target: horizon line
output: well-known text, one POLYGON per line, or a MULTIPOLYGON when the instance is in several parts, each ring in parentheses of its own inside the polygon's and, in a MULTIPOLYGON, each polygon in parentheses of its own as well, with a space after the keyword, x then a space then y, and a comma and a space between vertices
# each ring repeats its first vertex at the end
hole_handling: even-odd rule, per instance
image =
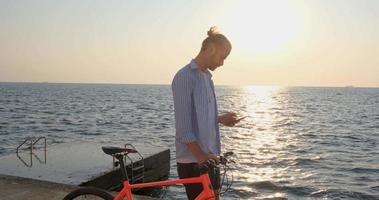
MULTIPOLYGON (((42 81, 38 82, 28 81, 0 81, 0 84, 5 83, 13 83, 20 84, 18 83, 44 84, 85 84, 92 85, 90 84, 97 85, 95 84, 108 85, 149 85, 164 86, 168 86, 172 84, 154 83, 105 83, 97 82, 99 83, 89 82, 56 82, 42 81)), ((352 85, 340 86, 320 85, 280 85, 260 84, 256 84, 236 85, 229 85, 221 84, 219 85, 215 85, 217 88, 217 86, 226 87, 247 87, 251 86, 266 87, 315 87, 336 88, 379 88, 379 86, 356 86, 352 85)))

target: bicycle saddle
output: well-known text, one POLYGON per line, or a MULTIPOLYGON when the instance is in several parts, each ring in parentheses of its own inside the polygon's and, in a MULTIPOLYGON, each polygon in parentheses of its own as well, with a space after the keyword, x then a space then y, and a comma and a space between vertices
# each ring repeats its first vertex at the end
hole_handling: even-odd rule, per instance
POLYGON ((102 149, 105 154, 109 155, 113 155, 121 153, 127 153, 125 154, 132 153, 137 153, 137 151, 133 149, 125 148, 116 147, 112 146, 103 146, 102 149))

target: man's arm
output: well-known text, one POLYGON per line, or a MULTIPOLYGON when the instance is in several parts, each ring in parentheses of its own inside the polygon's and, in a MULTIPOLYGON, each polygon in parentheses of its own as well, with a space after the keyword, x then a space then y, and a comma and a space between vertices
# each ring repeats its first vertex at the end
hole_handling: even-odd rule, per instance
POLYGON ((173 98, 174 102, 175 118, 176 138, 182 143, 191 143, 197 141, 192 126, 192 99, 191 94, 192 96, 192 91, 191 86, 192 88, 190 77, 186 74, 176 74, 173 81, 172 86, 173 98))

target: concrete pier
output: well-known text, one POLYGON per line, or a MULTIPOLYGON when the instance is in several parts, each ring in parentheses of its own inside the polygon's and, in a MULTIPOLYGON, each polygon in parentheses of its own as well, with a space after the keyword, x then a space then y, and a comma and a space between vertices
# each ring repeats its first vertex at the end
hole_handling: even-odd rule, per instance
MULTIPOLYGON (((45 181, 24 178, 12 176, 0 175, 0 200, 21 200, 19 199, 27 200, 62 200, 64 196, 65 196, 71 191, 77 188, 79 186, 74 186, 45 181)), ((158 200, 155 198, 147 197, 145 196, 133 195, 133 198, 137 200, 158 200)))
MULTIPOLYGON (((112 157, 102 152, 101 146, 117 146, 122 147, 122 144, 75 143, 71 144, 64 143, 52 146, 45 149, 37 146, 31 154, 30 149, 24 149, 18 153, 0 157, 0 199, 11 199, 17 196, 18 199, 41 199, 45 198, 28 198, 34 194, 42 195, 49 195, 45 199, 61 199, 62 195, 78 186, 90 186, 102 188, 108 190, 118 188, 121 183, 121 172, 118 167, 114 167, 112 157), (55 194, 54 198, 47 193, 55 194)), ((133 144, 142 155, 145 162, 143 182, 149 182, 167 179, 170 167, 170 150, 157 147, 150 147, 143 144, 133 144)), ((140 158, 136 155, 131 155, 132 161, 136 161, 140 158)), ((130 161, 127 158, 125 163, 130 165, 130 161)))

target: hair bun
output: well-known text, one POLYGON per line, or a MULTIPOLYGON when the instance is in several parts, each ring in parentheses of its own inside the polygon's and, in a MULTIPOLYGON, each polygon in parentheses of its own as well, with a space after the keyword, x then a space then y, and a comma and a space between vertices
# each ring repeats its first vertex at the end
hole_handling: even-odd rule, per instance
POLYGON ((207 33, 208 37, 204 39, 202 43, 201 50, 202 51, 206 50, 209 44, 214 43, 212 44, 222 45, 226 45, 230 48, 228 49, 231 50, 231 44, 227 38, 222 34, 217 31, 217 27, 216 26, 212 26, 207 33))
POLYGON ((217 27, 216 26, 212 26, 207 33, 208 36, 211 37, 217 34, 217 27))

